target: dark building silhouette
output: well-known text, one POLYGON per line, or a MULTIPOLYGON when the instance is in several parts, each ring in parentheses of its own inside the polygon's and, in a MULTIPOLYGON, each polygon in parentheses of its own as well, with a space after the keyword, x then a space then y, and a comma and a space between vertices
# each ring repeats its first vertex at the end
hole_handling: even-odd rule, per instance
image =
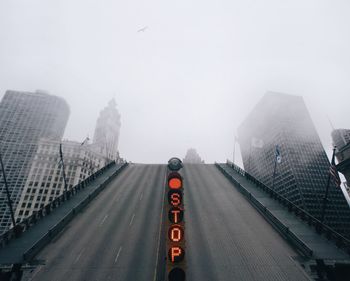
MULTIPOLYGON (((326 187, 330 164, 302 97, 284 94, 269 92, 261 99, 238 129, 239 141, 245 170, 267 185, 273 188, 278 192, 317 218, 321 218, 322 202, 326 187), (276 162, 277 154, 280 158, 280 163, 276 162)), ((335 183, 331 180, 329 191, 328 204, 324 222, 342 234, 349 235, 350 231, 350 209, 340 188, 336 187, 335 183)))
MULTIPOLYGON (((37 148, 39 139, 43 137, 58 140, 62 138, 69 114, 69 108, 66 102, 61 98, 37 91, 33 93, 29 92, 21 92, 8 90, 5 94, 0 104, 0 152, 2 156, 11 197, 15 211, 17 205, 29 173, 30 167, 37 148)), ((3 178, 1 173, 0 178, 0 233, 6 231, 11 225, 10 210, 8 206, 3 178)), ((41 188, 34 179, 33 191, 41 188)))

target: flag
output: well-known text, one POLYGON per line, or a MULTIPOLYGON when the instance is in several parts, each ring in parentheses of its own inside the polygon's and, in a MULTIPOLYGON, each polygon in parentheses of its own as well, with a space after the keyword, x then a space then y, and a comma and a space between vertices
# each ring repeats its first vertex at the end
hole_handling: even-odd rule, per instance
POLYGON ((89 137, 84 138, 86 139, 80 144, 83 145, 89 141, 90 140, 89 137))
POLYGON ((336 168, 335 161, 335 149, 333 152, 331 164, 329 172, 333 179, 337 187, 340 187, 341 183, 341 182, 338 172, 336 168))
POLYGON ((260 139, 253 137, 251 143, 251 145, 252 147, 261 148, 264 146, 264 141, 261 139, 260 139))
POLYGON ((277 163, 281 163, 282 159, 279 149, 279 146, 277 145, 276 146, 275 154, 277 163))

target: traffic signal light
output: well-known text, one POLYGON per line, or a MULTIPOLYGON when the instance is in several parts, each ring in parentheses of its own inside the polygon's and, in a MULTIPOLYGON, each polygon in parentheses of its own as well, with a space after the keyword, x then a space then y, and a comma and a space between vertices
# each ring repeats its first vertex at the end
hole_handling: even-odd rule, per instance
POLYGON ((183 166, 181 160, 177 158, 171 158, 168 162, 168 171, 166 189, 168 202, 166 210, 168 215, 168 220, 166 220, 166 226, 167 232, 166 243, 167 255, 166 272, 169 281, 184 281, 186 277, 185 271, 186 267, 185 254, 186 249, 185 244, 185 230, 184 213, 183 190, 183 179, 179 171, 183 166))
POLYGON ((173 190, 177 190, 182 188, 182 179, 181 175, 177 172, 171 172, 168 176, 168 185, 169 189, 173 190))

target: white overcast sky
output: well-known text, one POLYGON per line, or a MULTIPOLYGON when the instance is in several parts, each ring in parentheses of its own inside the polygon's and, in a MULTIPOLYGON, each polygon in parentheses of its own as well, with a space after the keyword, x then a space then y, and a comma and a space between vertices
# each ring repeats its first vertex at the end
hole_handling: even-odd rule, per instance
POLYGON ((122 156, 131 161, 147 163, 164 163, 172 156, 184 157, 188 148, 194 147, 206 162, 223 161, 232 156, 234 134, 236 129, 266 91, 276 91, 303 96, 326 150, 331 151, 331 128, 327 119, 327 114, 336 127, 350 128, 349 106, 350 90, 350 0, 344 0, 181 0, 123 0, 0 0, 0 99, 7 89, 30 91, 42 89, 66 99, 70 106, 71 112, 64 138, 81 141, 88 135, 92 137, 96 120, 101 109, 114 97, 122 117, 122 124, 119 148, 122 156), (149 27, 143 32, 136 32, 145 26, 149 27))

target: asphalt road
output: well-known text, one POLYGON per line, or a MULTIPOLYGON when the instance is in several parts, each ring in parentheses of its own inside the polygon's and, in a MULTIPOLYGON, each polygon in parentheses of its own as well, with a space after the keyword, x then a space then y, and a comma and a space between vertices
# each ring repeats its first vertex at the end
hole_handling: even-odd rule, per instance
POLYGON ((280 236, 218 170, 214 165, 186 165, 183 171, 184 180, 184 200, 185 204, 187 272, 188 280, 210 280, 235 281, 264 280, 269 281, 294 280, 301 281, 309 279, 294 258, 298 256, 280 236))
MULTIPOLYGON (((37 259, 45 261, 45 265, 37 266, 26 280, 48 280, 52 281, 87 280, 113 280, 134 281, 141 280, 154 281, 159 268, 157 265, 163 265, 164 250, 159 240, 161 218, 166 167, 161 165, 130 165, 80 214, 73 220, 61 234, 38 255, 37 259)), ((187 280, 195 281, 216 280, 230 281, 261 280, 296 280, 301 281, 310 280, 295 259, 299 256, 213 165, 186 165, 182 171, 184 178, 184 199, 185 205, 187 280)))
POLYGON ((60 235, 35 258, 45 261, 45 265, 38 266, 30 275, 26 274, 26 280, 48 280, 52 281, 59 280, 84 280, 88 281, 95 280, 145 280, 150 281, 154 280, 157 271, 160 223, 166 169, 164 165, 135 165, 131 164, 80 214, 74 219, 60 235))

